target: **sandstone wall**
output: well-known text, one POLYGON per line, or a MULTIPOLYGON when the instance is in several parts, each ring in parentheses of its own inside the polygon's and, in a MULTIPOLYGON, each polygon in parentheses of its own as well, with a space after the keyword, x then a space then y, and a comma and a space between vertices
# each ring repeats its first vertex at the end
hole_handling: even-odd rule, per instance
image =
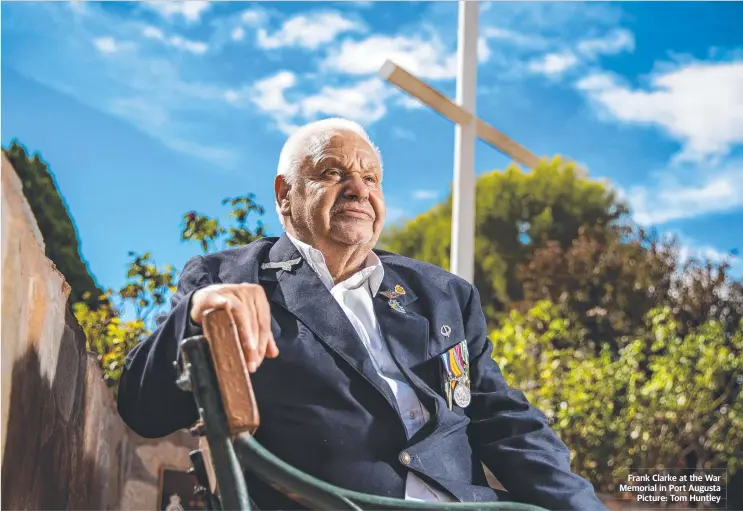
POLYGON ((44 243, 30 209, 24 198, 20 181, 8 160, 2 155, 2 367, 0 456, 2 460, 2 508, 8 509, 159 509, 159 474, 163 467, 184 470, 189 466, 188 452, 197 445, 187 433, 181 432, 161 440, 146 440, 131 432, 119 418, 111 392, 104 383, 95 359, 86 353, 84 336, 67 304, 69 288, 62 276, 44 254, 44 243))

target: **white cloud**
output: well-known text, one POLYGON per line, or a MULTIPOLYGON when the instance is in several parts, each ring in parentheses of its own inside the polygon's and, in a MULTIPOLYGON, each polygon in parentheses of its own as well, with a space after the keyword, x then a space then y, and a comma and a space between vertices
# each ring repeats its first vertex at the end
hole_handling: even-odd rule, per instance
POLYGON ((522 34, 538 34, 546 36, 558 36, 564 40, 566 36, 574 39, 576 34, 580 34, 590 27, 595 30, 603 30, 609 27, 613 28, 626 16, 625 11, 617 5, 606 2, 492 2, 487 14, 481 17, 481 26, 484 28, 490 24, 502 27, 508 27, 522 34))
POLYGON ((189 52, 194 54, 201 55, 207 52, 209 47, 206 43, 198 41, 189 40, 177 35, 166 37, 163 31, 156 27, 151 26, 147 26, 141 31, 144 37, 160 41, 169 46, 180 50, 189 52))
POLYGON ((409 110, 422 109, 427 106, 419 100, 410 96, 406 93, 401 92, 395 103, 397 105, 409 110))
POLYGON ((533 72, 550 76, 559 76, 569 69, 577 65, 579 62, 578 58, 571 52, 568 51, 560 53, 550 53, 538 59, 533 60, 528 64, 528 68, 533 72))
POLYGON ((196 54, 200 55, 205 53, 208 49, 208 44, 198 41, 193 41, 185 39, 179 36, 172 36, 169 40, 170 45, 176 48, 196 54))
MULTIPOLYGON (((635 46, 634 36, 630 31, 623 29, 612 29, 602 36, 582 40, 572 45, 573 49, 566 48, 559 51, 553 51, 529 60, 526 67, 528 71, 557 79, 562 77, 569 70, 585 70, 587 64, 598 59, 601 55, 613 55, 628 51, 633 51, 635 46)), ((519 47, 523 50, 548 46, 547 40, 534 38, 520 41, 519 47)), ((500 36, 516 37, 518 34, 511 35, 507 32, 495 31, 500 36)), ((565 42, 554 40, 552 46, 563 47, 565 42)), ((510 66, 519 67, 517 63, 510 66)))
POLYGON ((609 33, 604 37, 582 40, 577 47, 578 51, 589 58, 594 58, 599 55, 614 55, 626 51, 634 51, 635 47, 635 41, 634 36, 630 31, 623 29, 618 29, 609 33))
POLYGON ((399 139, 413 141, 416 139, 415 133, 409 130, 398 127, 394 127, 392 130, 392 135, 399 139))
POLYGON ((237 104, 246 98, 262 111, 272 117, 282 132, 290 133, 303 123, 325 116, 341 116, 367 125, 376 122, 386 114, 386 100, 392 93, 390 88, 380 79, 374 78, 365 80, 346 86, 333 87, 325 86, 313 94, 302 94, 294 89, 298 81, 296 75, 289 71, 281 71, 256 83, 251 87, 240 92, 234 91, 224 98, 237 104), (291 100, 286 97, 291 93, 291 100))
POLYGON ((616 77, 606 74, 593 75, 578 81, 577 86, 604 111, 614 118, 625 123, 655 126, 661 129, 682 144, 682 151, 674 157, 676 162, 718 160, 728 154, 734 146, 743 143, 743 61, 728 63, 696 62, 671 70, 655 73, 650 78, 650 86, 645 90, 637 89, 623 83, 616 77))
POLYGON ((296 84, 296 75, 289 71, 281 71, 276 74, 265 79, 261 80, 254 84, 252 90, 246 91, 253 103, 261 110, 272 117, 280 130, 286 133, 290 133, 296 127, 291 120, 299 112, 299 105, 288 102, 285 96, 286 91, 291 88, 296 84))
POLYGON ((414 190, 412 195, 414 199, 423 200, 429 200, 434 199, 438 197, 438 192, 434 190, 426 190, 420 189, 422 190, 414 190))
POLYGON ((236 27, 231 33, 231 39, 234 41, 240 41, 244 39, 245 37, 245 30, 241 27, 236 27))
POLYGON ((264 28, 258 30, 258 45, 265 49, 272 49, 284 47, 299 47, 307 49, 315 49, 334 40, 339 35, 343 33, 360 31, 364 30, 364 26, 358 22, 346 18, 334 11, 312 13, 298 15, 287 20, 279 30, 273 34, 269 34, 264 28))
POLYGON ((505 42, 522 48, 541 49, 546 47, 549 43, 541 37, 532 35, 525 35, 519 32, 501 28, 496 26, 487 26, 480 29, 480 34, 485 40, 496 39, 500 43, 505 42))
POLYGON ((693 258, 699 260, 707 260, 718 264, 724 262, 734 264, 738 262, 739 258, 733 255, 730 250, 721 250, 708 244, 697 244, 682 237, 679 247, 679 259, 683 262, 693 258))
POLYGON ((388 59, 422 79, 450 79, 456 77, 456 55, 447 49, 434 34, 428 40, 420 36, 394 36, 374 35, 360 41, 344 41, 339 48, 332 50, 322 65, 323 68, 355 75, 377 74, 384 62, 388 59))
POLYGON ((102 53, 107 54, 117 52, 120 48, 115 39, 110 37, 104 37, 102 38, 98 38, 93 41, 94 46, 102 53))
POLYGON ((240 14, 240 18, 243 23, 248 26, 254 27, 260 25, 264 21, 266 16, 264 12, 260 10, 256 9, 249 9, 244 11, 240 14))
MULTIPOLYGON (((223 135, 218 138, 206 127, 218 123, 229 123, 234 117, 234 109, 228 108, 224 100, 224 87, 220 84, 209 84, 212 74, 207 59, 183 61, 155 51, 143 40, 132 43, 132 36, 146 37, 161 44, 169 38, 160 28, 145 29, 140 18, 122 17, 99 3, 87 2, 83 14, 73 11, 66 3, 48 2, 34 10, 34 31, 22 37, 27 41, 38 40, 38 50, 28 63, 17 63, 19 71, 52 89, 61 91, 90 107, 123 120, 170 148, 207 159, 217 167, 235 168, 241 154, 235 147, 237 137, 227 138, 223 135), (115 41, 116 59, 102 53, 92 42, 103 34, 115 41), (204 146, 204 151, 195 149, 200 144, 204 146), (203 83, 193 77, 202 77, 203 83)), ((181 44, 186 51, 201 51, 175 38, 174 44, 181 44)), ((110 43, 102 43, 104 48, 111 48, 110 43)))
POLYGON ((142 31, 143 36, 149 38, 158 40, 165 41, 165 35, 162 30, 156 27, 150 26, 146 26, 142 31))
POLYGON ((674 221, 743 208, 743 162, 737 162, 720 169, 705 169, 702 176, 694 178, 691 183, 680 184, 675 174, 668 171, 661 174, 657 181, 648 186, 634 186, 622 194, 632 207, 634 219, 642 225, 659 225, 674 221))
POLYGON ((386 112, 385 100, 390 96, 390 89, 381 79, 371 78, 347 87, 323 87, 320 92, 301 101, 301 109, 303 116, 309 119, 324 115, 345 117, 363 124, 370 124, 380 119, 386 112))
POLYGON ((84 0, 69 0, 66 4, 71 10, 77 14, 83 14, 85 11, 86 5, 85 7, 86 1, 84 0))
POLYGON ((164 18, 169 21, 173 20, 176 17, 181 17, 190 23, 194 23, 200 21, 201 17, 211 6, 210 2, 204 1, 189 0, 187 1, 152 1, 144 2, 145 6, 161 15, 164 18))
POLYGON ((491 53, 488 43, 486 38, 482 36, 478 38, 477 47, 477 57, 479 63, 484 63, 488 61, 490 57, 491 53))

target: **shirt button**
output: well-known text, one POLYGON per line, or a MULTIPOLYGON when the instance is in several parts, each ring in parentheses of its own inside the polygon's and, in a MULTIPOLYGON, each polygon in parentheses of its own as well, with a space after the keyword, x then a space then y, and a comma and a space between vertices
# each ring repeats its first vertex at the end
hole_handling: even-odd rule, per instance
POLYGON ((400 463, 406 466, 410 465, 411 460, 411 456, 406 452, 404 451, 400 453, 399 458, 400 463))
POLYGON ((409 418, 411 419, 415 419, 416 417, 416 416, 415 412, 411 411, 410 413, 409 411, 409 418))

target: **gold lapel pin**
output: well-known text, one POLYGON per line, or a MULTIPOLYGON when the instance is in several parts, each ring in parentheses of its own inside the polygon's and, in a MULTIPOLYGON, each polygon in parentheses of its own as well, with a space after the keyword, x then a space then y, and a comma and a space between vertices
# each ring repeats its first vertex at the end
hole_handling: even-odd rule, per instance
POLYGON ((398 283, 393 290, 385 291, 381 291, 380 294, 384 296, 390 300, 393 300, 397 298, 406 294, 405 290, 398 283))

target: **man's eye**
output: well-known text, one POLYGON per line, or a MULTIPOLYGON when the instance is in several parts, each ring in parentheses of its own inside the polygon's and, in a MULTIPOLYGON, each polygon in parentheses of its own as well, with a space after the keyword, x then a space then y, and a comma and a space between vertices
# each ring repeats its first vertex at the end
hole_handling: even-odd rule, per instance
POLYGON ((340 177, 342 174, 339 170, 335 169, 330 169, 326 171, 326 175, 332 176, 335 177, 340 177))
POLYGON ((368 176, 365 178, 367 182, 372 184, 376 184, 377 180, 376 177, 372 176, 368 176))

